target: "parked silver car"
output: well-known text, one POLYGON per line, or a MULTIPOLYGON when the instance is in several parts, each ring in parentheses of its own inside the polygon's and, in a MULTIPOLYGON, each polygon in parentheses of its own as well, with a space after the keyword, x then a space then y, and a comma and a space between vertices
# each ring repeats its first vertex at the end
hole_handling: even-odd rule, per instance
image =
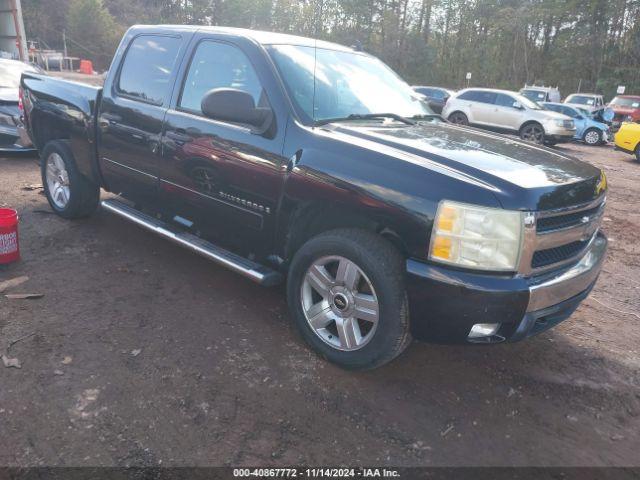
POLYGON ((547 110, 538 104, 515 92, 503 90, 478 88, 470 88, 461 91, 447 102, 442 113, 443 117, 456 124, 471 125, 518 134, 522 139, 539 144, 552 144, 571 141, 575 134, 576 128, 572 119, 565 115, 547 110))

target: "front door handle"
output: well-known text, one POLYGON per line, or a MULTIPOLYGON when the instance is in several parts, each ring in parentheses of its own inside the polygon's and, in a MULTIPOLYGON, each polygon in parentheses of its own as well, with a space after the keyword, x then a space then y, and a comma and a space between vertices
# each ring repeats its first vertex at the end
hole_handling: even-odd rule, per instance
POLYGON ((185 133, 182 133, 174 131, 167 131, 166 134, 167 138, 171 139, 172 141, 178 145, 183 145, 191 140, 191 137, 185 133))
POLYGON ((106 132, 110 125, 111 126, 116 124, 116 120, 110 119, 100 118, 98 123, 101 130, 106 132))

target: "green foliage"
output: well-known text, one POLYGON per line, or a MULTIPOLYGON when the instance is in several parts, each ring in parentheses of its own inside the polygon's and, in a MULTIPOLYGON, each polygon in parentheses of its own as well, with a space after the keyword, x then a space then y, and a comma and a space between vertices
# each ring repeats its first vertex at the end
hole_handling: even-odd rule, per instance
POLYGON ((95 57, 94 61, 99 67, 104 67, 109 64, 123 30, 115 21, 113 17, 104 6, 101 0, 71 0, 68 11, 67 20, 67 32, 70 39, 69 52, 82 57, 90 55, 95 57))
POLYGON ((30 38, 38 37, 56 48, 61 48, 61 30, 66 27, 68 37, 88 50, 75 46, 75 52, 105 67, 122 31, 135 23, 183 23, 243 27, 312 36, 349 45, 360 42, 366 50, 380 57, 412 83, 435 84, 457 88, 465 86, 465 72, 472 71, 472 85, 519 89, 526 83, 542 83, 559 87, 565 95, 577 90, 579 83, 582 90, 597 90, 609 97, 614 96, 616 85, 625 84, 628 92, 640 93, 640 2, 636 0, 102 0, 23 0, 27 32, 30 38))

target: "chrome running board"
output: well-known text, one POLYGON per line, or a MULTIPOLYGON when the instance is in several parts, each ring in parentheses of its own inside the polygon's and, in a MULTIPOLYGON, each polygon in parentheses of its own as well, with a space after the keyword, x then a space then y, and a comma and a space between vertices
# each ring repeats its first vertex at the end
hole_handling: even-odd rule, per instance
POLYGON ((271 286, 281 283, 283 277, 279 272, 228 251, 193 234, 173 228, 164 222, 142 212, 120 201, 113 199, 101 201, 103 208, 137 224, 195 252, 208 259, 248 278, 264 286, 271 286))

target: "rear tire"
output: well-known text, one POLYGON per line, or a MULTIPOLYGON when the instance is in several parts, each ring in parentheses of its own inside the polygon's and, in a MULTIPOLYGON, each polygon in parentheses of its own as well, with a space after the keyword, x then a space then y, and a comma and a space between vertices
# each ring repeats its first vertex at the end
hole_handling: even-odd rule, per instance
POLYGON ((584 143, 588 145, 593 146, 600 145, 602 142, 602 132, 595 128, 590 128, 584 133, 583 138, 584 143))
POLYGON ((411 340, 409 325, 408 301, 405 286, 404 259, 393 245, 378 235, 360 229, 339 229, 320 234, 304 244, 296 253, 291 264, 287 281, 287 293, 289 308, 296 326, 305 341, 324 358, 346 369, 359 370, 376 368, 389 362, 405 350, 411 340))
POLYGON ((50 205, 54 212, 63 218, 72 219, 85 217, 90 215, 97 209, 100 193, 100 187, 88 179, 78 171, 72 151, 66 140, 55 140, 46 144, 41 154, 41 175, 45 194, 50 205))
POLYGON ((453 113, 449 115, 448 120, 450 123, 461 125, 469 125, 469 121, 467 116, 464 113, 460 112, 453 112, 453 113))

